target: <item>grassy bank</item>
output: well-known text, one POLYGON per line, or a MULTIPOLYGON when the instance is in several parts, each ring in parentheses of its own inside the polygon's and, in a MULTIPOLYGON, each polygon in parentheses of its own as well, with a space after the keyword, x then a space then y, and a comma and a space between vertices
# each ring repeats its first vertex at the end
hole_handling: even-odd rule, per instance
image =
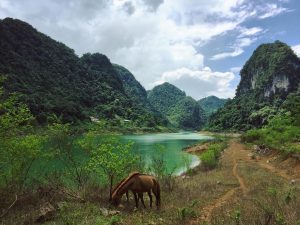
POLYGON ((285 154, 296 153, 300 153, 300 144, 299 146, 300 139, 300 127, 296 125, 293 121, 291 117, 287 116, 276 116, 270 121, 268 125, 260 129, 254 129, 247 132, 241 137, 244 142, 252 143, 258 145, 263 145, 271 149, 279 150, 281 153, 285 154))

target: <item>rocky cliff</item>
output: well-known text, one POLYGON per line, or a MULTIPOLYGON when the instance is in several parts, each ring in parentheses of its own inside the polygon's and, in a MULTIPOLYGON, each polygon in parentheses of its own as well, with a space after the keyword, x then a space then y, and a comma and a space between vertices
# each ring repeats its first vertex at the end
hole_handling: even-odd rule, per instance
POLYGON ((211 118, 207 129, 216 130, 248 130, 248 129, 260 127, 266 123, 268 119, 280 111, 282 105, 289 94, 296 92, 300 82, 300 61, 289 46, 279 41, 275 41, 274 43, 260 45, 246 63, 241 71, 241 80, 237 88, 236 96, 226 104, 224 108, 219 109, 211 118))

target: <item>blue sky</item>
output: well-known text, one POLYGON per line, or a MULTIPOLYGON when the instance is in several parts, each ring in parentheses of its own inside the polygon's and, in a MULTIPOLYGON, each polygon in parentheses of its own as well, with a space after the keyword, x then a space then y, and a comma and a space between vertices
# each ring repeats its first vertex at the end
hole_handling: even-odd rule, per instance
POLYGON ((238 72, 259 44, 280 40, 290 45, 299 56, 300 54, 300 32, 299 28, 300 14, 300 1, 296 0, 166 0, 56 0, 49 1, 32 0, 0 0, 0 18, 11 17, 26 21, 42 32, 74 49, 79 56, 87 52, 99 52, 107 55, 113 63, 121 64, 130 70, 147 90, 158 84, 169 82, 177 86, 191 96, 197 99, 210 95, 215 95, 222 98, 233 97, 240 78, 238 72))

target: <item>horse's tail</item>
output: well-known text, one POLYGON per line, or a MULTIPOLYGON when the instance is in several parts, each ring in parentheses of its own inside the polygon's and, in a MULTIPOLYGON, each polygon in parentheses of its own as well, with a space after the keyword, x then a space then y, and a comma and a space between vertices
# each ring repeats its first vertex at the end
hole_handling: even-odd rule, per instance
POLYGON ((159 207, 161 203, 160 187, 160 186, 159 182, 155 179, 153 179, 153 180, 155 184, 155 188, 157 203, 157 207, 159 207))

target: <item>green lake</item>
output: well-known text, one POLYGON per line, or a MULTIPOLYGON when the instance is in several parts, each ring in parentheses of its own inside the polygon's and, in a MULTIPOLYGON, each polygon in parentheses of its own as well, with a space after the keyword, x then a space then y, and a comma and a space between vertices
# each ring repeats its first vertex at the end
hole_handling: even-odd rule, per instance
POLYGON ((145 161, 146 165, 151 163, 151 159, 153 155, 159 154, 159 147, 157 146, 162 146, 165 150, 163 151, 164 159, 166 162, 168 170, 175 170, 175 174, 179 174, 183 172, 187 169, 186 165, 188 164, 190 168, 199 165, 200 161, 197 156, 191 155, 181 150, 186 147, 200 142, 205 140, 212 139, 212 137, 202 135, 198 133, 194 132, 179 132, 177 133, 164 133, 154 134, 132 135, 125 135, 121 137, 125 141, 134 141, 135 145, 134 151, 142 156, 140 157, 145 161))

